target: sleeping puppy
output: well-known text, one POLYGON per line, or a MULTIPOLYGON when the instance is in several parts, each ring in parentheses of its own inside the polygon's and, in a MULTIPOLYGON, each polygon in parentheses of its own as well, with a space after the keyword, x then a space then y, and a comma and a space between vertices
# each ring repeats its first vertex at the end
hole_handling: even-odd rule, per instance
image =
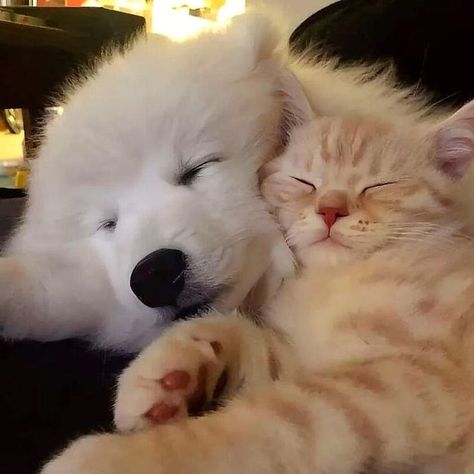
POLYGON ((263 163, 274 155, 281 142, 281 127, 290 104, 280 62, 273 53, 279 39, 271 24, 254 18, 237 21, 226 30, 207 34, 181 45, 153 35, 136 41, 125 54, 114 54, 102 60, 98 68, 73 81, 64 101, 64 113, 52 119, 45 129, 38 158, 33 164, 27 212, 0 261, 0 332, 6 338, 30 338, 42 341, 85 336, 97 345, 124 350, 138 350, 174 320, 197 314, 212 306, 225 311, 240 305, 270 267, 274 245, 281 254, 279 273, 291 272, 293 260, 259 195, 257 171, 263 163))

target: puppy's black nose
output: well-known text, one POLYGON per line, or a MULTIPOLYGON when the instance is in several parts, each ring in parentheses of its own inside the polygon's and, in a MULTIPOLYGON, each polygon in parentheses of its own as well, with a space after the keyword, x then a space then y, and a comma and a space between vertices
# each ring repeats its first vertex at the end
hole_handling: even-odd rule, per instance
POLYGON ((137 264, 132 273, 130 279, 130 285, 132 290, 139 300, 145 305, 152 308, 156 308, 164 306, 175 305, 178 297, 184 287, 185 280, 184 276, 186 265, 186 259, 184 254, 180 250, 172 249, 160 249, 151 253, 145 257, 137 264))

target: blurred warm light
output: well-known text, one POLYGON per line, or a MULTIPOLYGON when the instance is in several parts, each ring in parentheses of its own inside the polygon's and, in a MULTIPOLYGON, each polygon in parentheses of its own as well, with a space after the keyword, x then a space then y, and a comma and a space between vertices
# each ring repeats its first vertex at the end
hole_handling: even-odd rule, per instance
POLYGON ((151 5, 145 0, 84 0, 81 6, 98 7, 104 7, 126 12, 145 16, 147 20, 147 30, 164 35, 175 41, 182 41, 197 34, 203 29, 218 28, 234 16, 244 13, 246 1, 242 0, 152 0, 151 5))
POLYGON ((80 5, 83 7, 101 7, 103 6, 103 2, 99 0, 86 0, 80 5))
POLYGON ((141 14, 147 9, 147 5, 145 0, 115 0, 114 5, 114 9, 121 11, 126 11, 137 14, 141 14))
POLYGON ((227 21, 232 17, 245 12, 245 0, 154 0, 152 10, 152 32, 164 35, 176 41, 182 41, 195 35, 205 28, 219 27, 223 23, 227 21), (205 18, 201 16, 191 15, 192 11, 196 12, 200 11, 209 12, 209 18, 205 18))
POLYGON ((189 8, 176 6, 172 6, 178 2, 171 0, 155 0, 152 9, 152 25, 151 32, 164 35, 176 41, 182 41, 196 34, 202 29, 211 25, 210 21, 197 17, 189 15, 189 8))
POLYGON ((218 18, 217 18, 219 22, 223 22, 227 21, 234 16, 242 14, 245 12, 245 0, 227 0, 224 4, 218 11, 218 18))

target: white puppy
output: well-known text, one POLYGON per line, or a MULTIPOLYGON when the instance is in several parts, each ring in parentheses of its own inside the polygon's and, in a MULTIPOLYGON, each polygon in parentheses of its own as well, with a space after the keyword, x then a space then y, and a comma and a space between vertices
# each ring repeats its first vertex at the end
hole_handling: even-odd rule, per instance
POLYGON ((278 62, 271 57, 278 39, 257 20, 238 22, 226 32, 209 33, 182 45, 154 36, 138 41, 126 54, 114 56, 99 67, 83 84, 74 86, 65 104, 64 112, 47 126, 39 155, 33 166, 29 203, 25 217, 0 261, 0 333, 11 338, 32 338, 43 341, 75 336, 88 337, 100 345, 132 350, 144 346, 170 321, 195 313, 209 304, 226 311, 239 305, 269 266, 272 247, 280 236, 258 193, 258 169, 278 148, 285 99, 278 62))

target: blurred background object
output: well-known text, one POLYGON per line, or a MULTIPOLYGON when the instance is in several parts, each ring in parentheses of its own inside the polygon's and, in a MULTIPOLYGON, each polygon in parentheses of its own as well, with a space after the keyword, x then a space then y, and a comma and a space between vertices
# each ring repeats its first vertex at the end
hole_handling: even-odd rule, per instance
POLYGON ((21 109, 0 109, 0 187, 7 187, 9 188, 16 187, 16 174, 24 166, 23 155, 23 145, 24 139, 22 114, 21 109))
POLYGON ((5 109, 1 111, 1 115, 9 131, 14 134, 20 134, 23 130, 23 121, 22 116, 21 109, 15 109, 11 108, 9 109, 5 109))
POLYGON ((205 28, 210 28, 220 25, 236 15, 244 13, 246 5, 246 0, 190 0, 186 1, 180 0, 154 0, 152 8, 152 21, 150 30, 154 33, 162 34, 176 41, 181 41, 194 35, 205 28))

